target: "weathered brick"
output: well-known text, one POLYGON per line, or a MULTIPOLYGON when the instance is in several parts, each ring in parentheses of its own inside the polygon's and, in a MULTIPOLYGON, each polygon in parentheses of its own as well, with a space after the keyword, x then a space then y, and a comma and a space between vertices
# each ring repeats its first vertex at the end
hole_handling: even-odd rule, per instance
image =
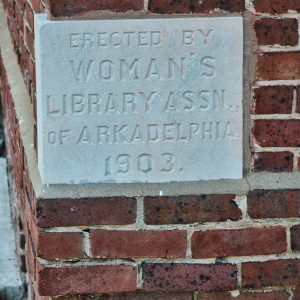
POLYGON ((26 2, 25 17, 26 20, 28 24, 31 31, 33 31, 34 27, 34 14, 33 10, 29 4, 30 3, 26 2))
POLYGON ((300 86, 297 86, 297 95, 296 110, 299 114, 300 112, 300 86))
POLYGON ((35 57, 35 56, 34 39, 33 34, 26 25, 24 31, 24 40, 28 50, 29 50, 30 53, 33 58, 35 57))
POLYGON ((279 14, 286 13, 290 10, 300 11, 300 2, 296 0, 254 0, 253 2, 255 8, 257 12, 273 14, 279 14))
POLYGON ((51 260, 60 259, 67 259, 82 258, 84 254, 83 247, 83 238, 82 233, 76 232, 72 233, 60 232, 59 233, 53 232, 40 232, 38 239, 38 246, 37 255, 45 259, 51 260))
POLYGON ((285 218, 300 217, 300 190, 253 190, 248 195, 248 214, 253 218, 257 218, 261 219, 266 218, 285 218))
POLYGON ((294 86, 261 86, 254 89, 253 91, 252 114, 289 114, 292 112, 293 100, 293 94, 294 86))
POLYGON ((84 0, 46 0, 46 4, 51 14, 55 17, 65 16, 69 16, 81 14, 92 11, 101 10, 107 10, 115 12, 125 12, 131 10, 138 11, 144 8, 144 0, 92 0, 88 1, 84 0))
POLYGON ((41 296, 47 296, 62 295, 73 294, 89 294, 121 292, 128 292, 136 290, 137 278, 137 269, 135 266, 125 265, 90 265, 88 266, 67 266, 61 267, 47 266, 43 266, 39 272, 38 283, 38 290, 41 296))
POLYGON ((39 13, 43 11, 42 7, 41 2, 40 0, 28 0, 30 1, 32 6, 35 13, 39 13))
POLYGON ((293 292, 293 298, 291 299, 295 300, 299 300, 300 298, 300 287, 296 287, 293 292))
POLYGON ((242 214, 238 206, 234 201, 235 195, 218 195, 213 194, 209 195, 166 197, 145 197, 144 205, 145 207, 145 224, 183 224, 199 222, 219 222, 229 220, 236 221, 241 218, 242 214))
POLYGON ((283 52, 281 53, 265 53, 258 56, 258 60, 256 74, 257 79, 264 80, 283 80, 300 79, 300 52, 283 52))
POLYGON ((251 131, 252 133, 254 142, 259 145, 263 147, 300 147, 300 120, 254 120, 251 131))
POLYGON ((291 228, 291 247, 293 251, 300 251, 300 225, 296 225, 292 227, 291 228))
POLYGON ((290 152, 257 152, 259 153, 254 153, 252 154, 251 165, 251 170, 254 171, 258 171, 279 172, 292 172, 293 170, 293 162, 294 154, 290 152))
POLYGON ((148 263, 144 263, 142 267, 143 269, 143 273, 144 289, 150 291, 194 291, 198 290, 203 291, 214 291, 231 290, 235 288, 237 284, 237 269, 235 265, 227 264, 206 265, 200 264, 190 264, 148 263))
POLYGON ((263 262, 258 262, 242 263, 242 286, 246 288, 258 288, 272 286, 277 286, 300 285, 300 260, 295 260, 289 259, 287 260, 279 260, 263 262))
POLYGON ((286 237, 286 230, 282 227, 273 227, 269 228, 250 228, 226 230, 210 230, 202 232, 195 232, 192 237, 192 258, 208 258, 232 256, 246 256, 255 255, 278 254, 285 252, 287 248, 286 237))
MULTIPOLYGON (((135 292, 137 293, 115 294, 97 296, 97 300, 192 300, 194 299, 193 294, 193 293, 155 293, 135 292)), ((89 295, 81 296, 77 296, 73 295, 71 296, 67 296, 57 297, 54 299, 59 300, 95 300, 95 296, 87 296, 89 295)))
POLYGON ((289 298, 289 294, 287 291, 279 290, 280 291, 275 291, 271 292, 265 291, 241 292, 239 296, 232 296, 228 291, 227 293, 223 292, 217 293, 203 294, 199 294, 197 300, 288 300, 289 298))
POLYGON ((192 13, 205 13, 212 12, 216 10, 219 10, 233 12, 243 12, 245 9, 245 5, 244 0, 207 0, 203 1, 191 0, 184 0, 180 1, 176 0, 149 0, 149 9, 151 12, 163 14, 166 13, 178 13, 182 14, 194 12, 192 13))
POLYGON ((37 205, 37 222, 40 227, 67 226, 97 225, 112 224, 116 225, 129 224, 134 224, 136 217, 136 199, 124 197, 110 197, 106 198, 91 198, 69 199, 39 199, 37 205))
POLYGON ((116 231, 112 230, 96 230, 90 232, 91 248, 92 256, 106 258, 125 258, 142 257, 153 258, 158 257, 163 258, 184 257, 186 253, 186 231, 173 230, 165 231, 126 231, 120 230, 116 231))
POLYGON ((260 45, 272 45, 277 44, 283 46, 296 46, 298 43, 298 23, 297 19, 290 18, 278 19, 264 18, 256 21, 254 26, 258 43, 260 45))

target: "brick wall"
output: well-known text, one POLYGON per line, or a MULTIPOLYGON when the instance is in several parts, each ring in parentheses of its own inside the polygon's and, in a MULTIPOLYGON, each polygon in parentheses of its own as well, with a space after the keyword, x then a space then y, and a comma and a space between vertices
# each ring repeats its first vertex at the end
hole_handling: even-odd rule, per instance
MULTIPOLYGON (((236 299, 240 300, 261 299, 267 300, 300 299, 300 190, 295 189, 261 188, 242 193, 201 194, 173 196, 93 197, 53 198, 38 196, 32 183, 18 119, 3 62, 1 66, 1 92, 5 118, 7 143, 12 169, 11 178, 14 193, 19 205, 20 214, 26 239, 28 282, 30 299, 47 299, 51 296, 59 296, 58 299, 95 299, 95 295, 100 299, 154 299, 191 300, 236 299), (78 296, 85 293, 91 296, 78 296)), ((250 21, 245 23, 254 39, 244 42, 252 44, 252 54, 248 58, 254 66, 255 74, 247 84, 251 86, 252 94, 247 103, 250 107, 251 166, 244 166, 254 174, 265 172, 270 179, 275 173, 300 171, 300 50, 298 33, 300 14, 300 3, 296 0, 255 0, 251 1, 233 0, 180 1, 168 0, 129 0, 115 1, 49 0, 45 2, 20 0, 16 1, 4 0, 8 22, 18 60, 32 104, 32 111, 35 121, 35 82, 33 32, 33 12, 48 11, 52 17, 82 17, 104 10, 119 12, 146 10, 148 14, 188 13, 219 14, 243 13, 250 21)))

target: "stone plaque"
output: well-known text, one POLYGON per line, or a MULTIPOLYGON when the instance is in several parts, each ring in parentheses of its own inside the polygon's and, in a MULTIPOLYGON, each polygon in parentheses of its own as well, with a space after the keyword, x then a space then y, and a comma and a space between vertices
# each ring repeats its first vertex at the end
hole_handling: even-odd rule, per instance
POLYGON ((243 125, 242 91, 243 71, 243 26, 242 17, 198 17, 174 18, 49 21, 44 14, 36 16, 35 38, 36 48, 37 96, 38 165, 43 183, 50 184, 168 182, 208 180, 225 178, 237 179, 242 177, 243 145, 242 139, 243 125))

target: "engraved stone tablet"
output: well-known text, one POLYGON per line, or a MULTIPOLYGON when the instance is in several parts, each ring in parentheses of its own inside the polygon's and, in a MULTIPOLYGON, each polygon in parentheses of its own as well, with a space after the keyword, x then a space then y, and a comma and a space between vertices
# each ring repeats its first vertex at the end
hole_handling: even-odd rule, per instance
POLYGON ((242 141, 243 123, 242 113, 243 27, 242 17, 222 17, 206 18, 200 17, 176 18, 48 21, 45 15, 36 15, 36 38, 38 153, 38 167, 44 184, 70 183, 114 183, 192 181, 227 178, 237 179, 242 177, 243 145, 242 141))

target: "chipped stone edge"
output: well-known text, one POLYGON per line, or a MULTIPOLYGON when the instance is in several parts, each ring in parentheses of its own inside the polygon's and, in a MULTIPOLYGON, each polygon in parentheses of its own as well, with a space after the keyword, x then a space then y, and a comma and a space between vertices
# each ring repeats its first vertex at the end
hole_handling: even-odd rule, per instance
MULTIPOLYGON (((233 193, 238 194, 244 194, 253 189, 298 189, 300 181, 300 173, 270 173, 266 172, 256 173, 250 173, 240 180, 214 180, 194 182, 149 183, 145 184, 92 184, 70 185, 63 184, 57 185, 42 185, 41 179, 37 167, 37 159, 33 144, 33 125, 32 105, 14 52, 12 43, 6 21, 5 13, 2 4, 0 4, 0 46, 3 59, 15 106, 16 115, 20 125, 20 131, 23 142, 28 164, 28 170, 34 189, 37 198, 51 199, 56 198, 104 197, 107 196, 125 196, 166 195, 170 196, 196 194, 208 194, 212 193, 219 194, 233 193)), ((252 45, 248 42, 252 35, 248 32, 245 32, 244 51, 244 63, 246 67, 244 85, 244 103, 250 102, 251 88, 249 83, 253 77, 253 64, 250 60, 249 55, 252 45)), ((247 104, 244 115, 244 125, 246 134, 244 140, 244 154, 245 152, 244 164, 249 163, 250 147, 248 139, 249 133, 249 104, 247 104)), ((249 22, 250 16, 244 15, 244 23, 249 22)))

